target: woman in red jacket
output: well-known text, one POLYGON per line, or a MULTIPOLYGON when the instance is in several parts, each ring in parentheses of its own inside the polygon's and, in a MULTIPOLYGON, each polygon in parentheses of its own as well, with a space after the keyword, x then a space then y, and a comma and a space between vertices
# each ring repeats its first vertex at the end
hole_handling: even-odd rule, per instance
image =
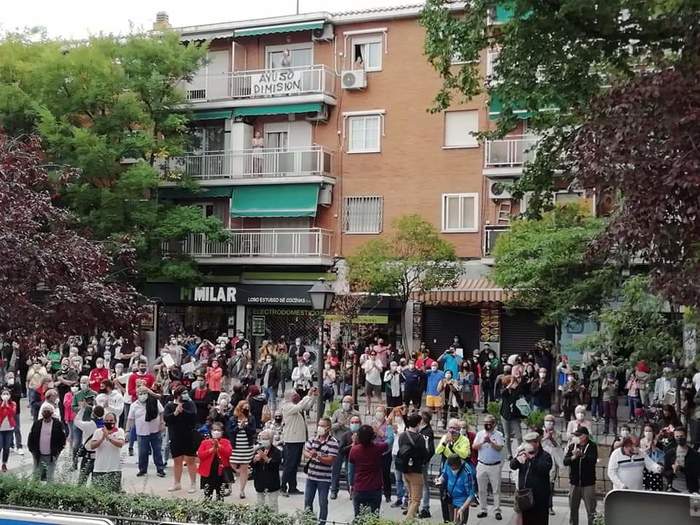
POLYGON ((9 457, 10 449, 13 439, 13 435, 16 424, 16 419, 15 419, 17 407, 15 403, 11 399, 10 391, 4 387, 0 393, 0 447, 2 450, 2 464, 1 469, 3 473, 7 471, 6 463, 9 457))
POLYGON ((223 437, 223 425, 218 422, 214 422, 211 428, 211 438, 202 441, 197 452, 200 461, 198 471, 201 477, 200 486, 204 493, 204 498, 210 500, 215 491, 217 501, 223 500, 223 485, 232 481, 229 462, 232 451, 232 447, 230 441, 223 437))
POLYGON ((222 383, 223 371, 218 360, 214 359, 210 367, 208 367, 205 376, 206 383, 209 390, 210 402, 216 402, 219 395, 222 390, 222 383))
POLYGON ((105 367, 104 363, 104 359, 100 357, 95 360, 96 367, 90 371, 89 377, 89 381, 90 389, 98 393, 100 392, 103 381, 108 380, 109 378, 109 370, 105 367))

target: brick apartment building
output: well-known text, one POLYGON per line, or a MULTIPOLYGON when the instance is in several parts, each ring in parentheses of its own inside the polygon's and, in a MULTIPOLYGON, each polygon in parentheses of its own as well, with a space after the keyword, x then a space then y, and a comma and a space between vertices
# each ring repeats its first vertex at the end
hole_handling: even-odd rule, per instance
MULTIPOLYGON (((389 232, 393 220, 402 214, 418 213, 433 223, 465 262, 465 273, 455 290, 435 290, 418 299, 402 323, 398 308, 388 298, 364 311, 369 328, 395 341, 404 330, 416 341, 424 339, 438 352, 459 335, 467 351, 486 343, 497 349, 502 342, 508 352, 525 350, 546 332, 529 312, 502 313, 502 292, 487 279, 490 252, 497 234, 507 229, 519 206, 498 183, 518 176, 532 139, 525 130, 504 140, 479 144, 470 132, 488 128, 498 109, 481 97, 438 114, 427 112, 441 81, 423 55, 424 30, 418 22, 421 4, 332 14, 317 13, 179 28, 184 46, 205 40, 209 45, 207 64, 185 88, 192 110, 193 151, 184 157, 168 159, 159 198, 200 206, 203 214, 217 216, 231 233, 231 241, 218 244, 198 234, 163 248, 167 252, 184 252, 194 257, 205 275, 206 286, 189 291, 170 283, 150 283, 148 291, 159 304, 158 340, 162 341, 172 329, 180 326, 211 337, 240 328, 256 343, 273 336, 315 338, 316 324, 306 291, 321 275, 343 288, 343 259, 368 240, 389 232), (181 174, 195 178, 202 187, 196 194, 182 190, 170 179, 181 174)), ((486 75, 494 56, 485 51, 481 65, 486 75)))

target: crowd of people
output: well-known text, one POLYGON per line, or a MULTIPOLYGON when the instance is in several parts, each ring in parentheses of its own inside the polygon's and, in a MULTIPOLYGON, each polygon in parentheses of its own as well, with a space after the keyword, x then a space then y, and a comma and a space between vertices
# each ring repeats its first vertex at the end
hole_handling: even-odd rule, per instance
POLYGON ((59 455, 68 456, 71 469, 78 470, 77 482, 121 491, 123 448, 132 456, 138 450, 138 476, 147 475, 151 462, 158 477, 166 477, 166 465, 172 457, 172 492, 202 493, 206 499, 247 498, 250 479, 259 504, 278 510, 278 497, 304 496, 304 507, 312 511, 317 504, 319 522, 327 521, 329 501, 338 499, 343 481, 358 515, 364 508, 378 513, 383 500, 402 509, 407 518, 431 518, 430 486, 439 488, 442 519, 465 524, 473 507, 479 518, 489 515, 489 489, 493 499, 492 517, 501 521, 501 481, 505 461, 518 479, 514 504, 523 524, 546 524, 553 511, 554 484, 562 468, 569 470, 571 523, 576 525, 582 499, 591 525, 596 512, 596 472, 599 451, 598 418, 613 437, 606 473, 614 488, 697 492, 700 469, 698 446, 700 373, 683 381, 672 379, 672 368, 665 368, 655 380, 643 361, 631 370, 600 354, 574 370, 563 355, 555 366, 553 345, 542 341, 530 353, 499 357, 490 347, 466 352, 457 337, 445 352, 432 353, 425 344, 409 355, 378 338, 363 344, 331 344, 321 352, 297 339, 289 345, 283 337, 254 348, 241 332, 232 337, 223 334, 215 342, 181 334, 171 337, 151 363, 139 347, 111 334, 71 338, 61 344, 40 340, 31 345, 0 339, 0 446, 4 472, 11 452, 24 454, 20 417, 30 417, 33 423, 26 444, 33 458, 35 477, 53 481, 59 455), (617 425, 618 399, 629 403, 629 423, 617 425), (683 410, 677 416, 673 401, 679 384, 683 410), (310 417, 321 396, 326 411, 310 417), (530 423, 533 410, 545 416, 540 423, 530 423), (303 492, 298 484, 299 469, 306 473, 303 492), (322 377, 316 377, 317 358, 323 359, 322 377))

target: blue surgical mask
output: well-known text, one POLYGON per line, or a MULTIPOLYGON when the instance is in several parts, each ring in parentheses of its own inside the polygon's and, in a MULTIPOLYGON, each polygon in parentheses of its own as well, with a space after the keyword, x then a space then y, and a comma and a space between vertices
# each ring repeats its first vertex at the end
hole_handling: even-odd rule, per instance
POLYGON ((359 431, 360 425, 361 424, 355 423, 351 423, 350 425, 350 429, 352 432, 356 432, 359 431))

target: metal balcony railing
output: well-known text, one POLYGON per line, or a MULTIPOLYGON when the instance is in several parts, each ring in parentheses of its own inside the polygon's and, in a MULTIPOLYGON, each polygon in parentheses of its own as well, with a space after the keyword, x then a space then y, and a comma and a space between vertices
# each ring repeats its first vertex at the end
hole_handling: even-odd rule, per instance
POLYGON ((234 151, 213 151, 200 154, 191 154, 180 157, 174 157, 168 160, 166 167, 170 172, 180 172, 189 177, 202 180, 219 179, 237 179, 261 177, 287 177, 317 175, 331 175, 332 167, 332 152, 319 145, 312 145, 305 147, 283 149, 277 148, 263 148, 234 151))
POLYGON ((321 64, 317 65, 299 66, 285 68, 265 69, 240 71, 229 73, 209 75, 196 75, 185 87, 187 99, 192 102, 197 102, 219 100, 227 98, 238 99, 251 99, 270 98, 297 95, 321 94, 335 96, 337 75, 327 66, 321 64))
POLYGON ((176 242, 167 242, 163 244, 163 252, 169 254, 184 254, 197 258, 207 258, 211 257, 222 258, 256 257, 267 258, 302 258, 332 257, 332 231, 319 228, 286 228, 284 229, 235 229, 227 230, 230 236, 228 240, 222 242, 210 240, 203 234, 191 234, 184 240, 176 242))
POLYGON ((501 234, 510 230, 510 226, 506 225, 486 225, 484 231, 484 245, 483 252, 484 256, 491 256, 495 247, 496 242, 498 238, 501 234))
POLYGON ((485 168, 519 167, 534 157, 536 144, 538 137, 531 135, 521 135, 517 136, 510 136, 503 139, 493 140, 487 140, 485 144, 485 168))

